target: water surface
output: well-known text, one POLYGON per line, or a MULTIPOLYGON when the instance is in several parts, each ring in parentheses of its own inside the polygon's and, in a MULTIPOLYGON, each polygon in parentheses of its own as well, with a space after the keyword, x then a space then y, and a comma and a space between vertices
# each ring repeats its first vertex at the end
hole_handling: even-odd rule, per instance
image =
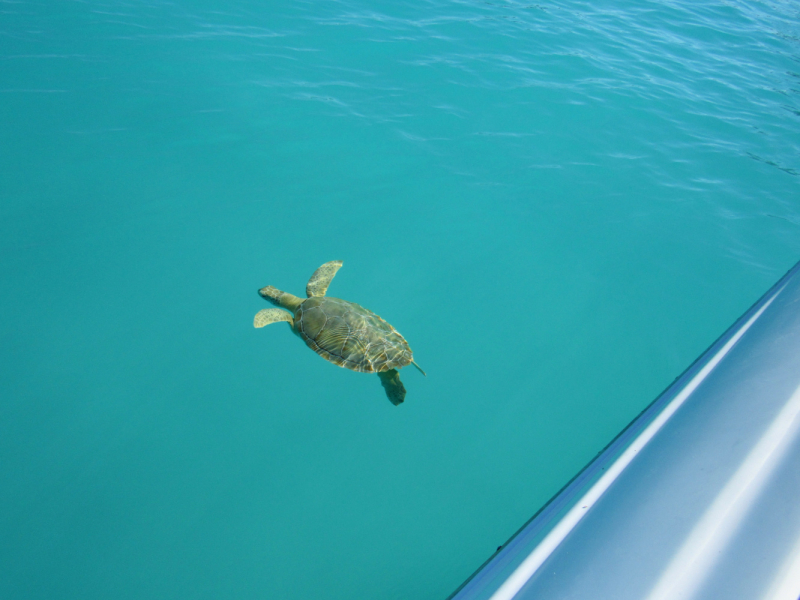
POLYGON ((19 2, 0 3, 0 272, 4 286, 0 309, 0 597, 32 599, 153 598, 445 598, 800 257, 798 8, 787 2, 452 2, 294 2, 291 6, 253 2, 19 2), (345 261, 328 294, 364 304, 404 333, 428 377, 405 369, 406 404, 390 405, 376 377, 341 370, 311 353, 282 323, 254 331, 251 317, 266 305, 255 292, 267 283, 299 295, 316 266, 335 258, 345 261))

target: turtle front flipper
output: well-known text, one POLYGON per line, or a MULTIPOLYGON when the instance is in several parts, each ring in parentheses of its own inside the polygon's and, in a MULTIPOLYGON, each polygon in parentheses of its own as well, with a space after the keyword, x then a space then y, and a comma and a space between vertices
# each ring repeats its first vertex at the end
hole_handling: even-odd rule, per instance
POLYGON ((263 309, 256 314, 253 323, 255 328, 261 328, 269 324, 276 322, 286 321, 293 327, 293 318, 289 313, 283 310, 275 308, 270 309, 263 309))
POLYGON ((306 290, 309 298, 313 296, 324 296, 331 282, 339 268, 343 265, 342 261, 332 261, 324 264, 315 271, 308 282, 306 290))
POLYGON ((406 390, 399 377, 399 372, 395 369, 377 373, 385 390, 388 398, 393 405, 397 406, 403 402, 406 394, 406 390))

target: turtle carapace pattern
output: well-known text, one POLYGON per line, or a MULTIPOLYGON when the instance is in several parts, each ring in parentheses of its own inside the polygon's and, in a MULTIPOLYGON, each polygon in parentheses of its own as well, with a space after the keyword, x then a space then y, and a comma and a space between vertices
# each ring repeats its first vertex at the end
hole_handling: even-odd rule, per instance
POLYGON ((308 298, 302 299, 270 286, 259 289, 259 295, 279 308, 261 310, 255 315, 254 326, 259 328, 274 322, 287 321, 293 330, 315 352, 332 363, 358 372, 377 373, 389 399, 395 405, 403 403, 406 393, 397 370, 412 363, 424 374, 414 361, 412 352, 404 337, 388 323, 376 314, 353 302, 325 296, 326 291, 337 271, 342 265, 342 261, 331 261, 318 268, 311 277, 306 288, 308 298))

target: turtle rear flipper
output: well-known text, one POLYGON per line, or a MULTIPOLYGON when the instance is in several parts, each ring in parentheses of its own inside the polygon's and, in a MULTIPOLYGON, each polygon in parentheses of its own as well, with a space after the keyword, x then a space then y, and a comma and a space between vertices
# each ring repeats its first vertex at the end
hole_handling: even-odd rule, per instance
POLYGON ((377 373, 385 390, 388 398, 393 405, 397 406, 403 402, 406 394, 406 390, 399 377, 399 373, 396 369, 393 369, 377 373))

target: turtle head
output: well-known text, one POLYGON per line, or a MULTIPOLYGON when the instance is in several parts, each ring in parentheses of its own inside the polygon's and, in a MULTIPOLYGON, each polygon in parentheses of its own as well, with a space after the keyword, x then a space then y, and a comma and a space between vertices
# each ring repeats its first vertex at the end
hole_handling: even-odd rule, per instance
POLYGON ((283 292, 277 289, 272 286, 268 286, 261 288, 258 292, 260 296, 269 302, 276 305, 280 305, 279 299, 283 292))
POLYGON ((258 291, 260 296, 272 304, 294 312, 303 300, 293 295, 277 289, 272 286, 266 286, 258 291))

